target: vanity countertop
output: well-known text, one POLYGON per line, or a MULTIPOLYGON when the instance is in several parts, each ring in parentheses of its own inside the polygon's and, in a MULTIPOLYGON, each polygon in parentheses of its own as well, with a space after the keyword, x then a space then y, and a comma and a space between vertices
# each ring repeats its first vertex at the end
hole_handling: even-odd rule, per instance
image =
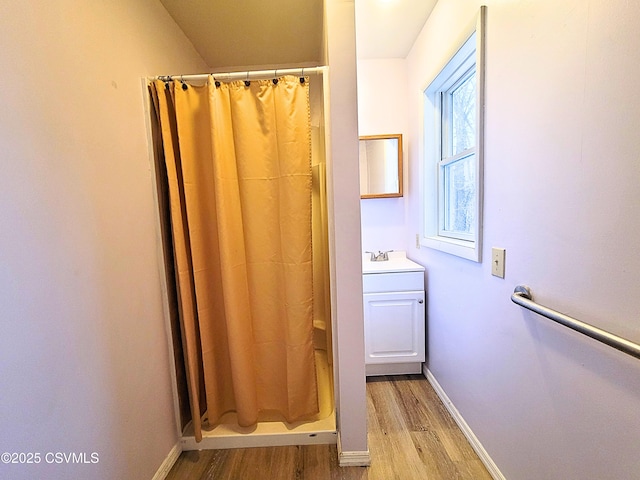
POLYGON ((389 260, 385 261, 370 261, 370 253, 363 253, 363 274, 372 274, 396 272, 408 272, 425 271, 424 267, 408 259, 405 251, 390 251, 388 255, 389 260))

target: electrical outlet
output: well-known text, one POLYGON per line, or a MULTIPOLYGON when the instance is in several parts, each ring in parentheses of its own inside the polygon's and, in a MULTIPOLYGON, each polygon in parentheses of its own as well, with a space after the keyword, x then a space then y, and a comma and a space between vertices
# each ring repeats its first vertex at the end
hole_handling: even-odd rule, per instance
POLYGON ((492 250, 492 275, 502 278, 504 278, 505 274, 505 262, 506 250, 503 248, 497 248, 493 247, 492 250))
POLYGON ((421 248, 420 241, 420 237, 418 233, 417 233, 415 237, 416 239, 416 248, 419 249, 421 248))

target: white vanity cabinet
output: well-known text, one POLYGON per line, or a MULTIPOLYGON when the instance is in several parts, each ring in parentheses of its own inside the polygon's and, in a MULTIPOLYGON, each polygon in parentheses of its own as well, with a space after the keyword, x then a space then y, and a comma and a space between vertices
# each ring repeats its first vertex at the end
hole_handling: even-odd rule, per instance
POLYGON ((385 375, 415 373, 422 373, 422 364, 425 360, 425 312, 424 267, 407 259, 404 252, 390 252, 388 262, 372 262, 369 257, 363 257, 363 276, 366 371, 366 375, 385 375))

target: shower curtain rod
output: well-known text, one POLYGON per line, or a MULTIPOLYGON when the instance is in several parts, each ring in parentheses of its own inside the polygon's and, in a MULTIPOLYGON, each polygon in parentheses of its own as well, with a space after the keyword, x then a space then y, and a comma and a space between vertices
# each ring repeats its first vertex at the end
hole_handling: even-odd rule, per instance
POLYGON ((324 66, 318 66, 316 67, 306 67, 250 71, 244 71, 217 73, 198 74, 188 75, 180 75, 158 76, 154 78, 165 81, 170 80, 199 81, 206 80, 210 75, 217 80, 229 81, 234 80, 242 80, 246 79, 253 80, 261 78, 271 78, 276 76, 289 75, 301 75, 324 74, 328 68, 324 66))

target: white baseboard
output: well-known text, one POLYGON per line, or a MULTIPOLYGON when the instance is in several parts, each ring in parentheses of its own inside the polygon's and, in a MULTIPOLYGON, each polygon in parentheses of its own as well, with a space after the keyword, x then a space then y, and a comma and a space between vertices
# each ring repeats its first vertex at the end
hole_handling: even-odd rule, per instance
POLYGON ((165 459, 156 472, 152 479, 153 480, 164 480, 179 457, 182 451, 180 441, 173 446, 173 447, 165 459))
POLYGON ((423 367, 423 373, 434 389, 440 399, 451 415, 490 474, 494 480, 506 480, 505 478, 482 445, 462 416, 456 408, 434 376, 428 369, 425 363, 423 367))
POLYGON ((337 444, 338 456, 338 465, 341 467, 350 467, 355 466, 368 467, 371 463, 371 459, 369 450, 363 451, 343 451, 342 446, 340 440, 340 436, 338 432, 337 444))

